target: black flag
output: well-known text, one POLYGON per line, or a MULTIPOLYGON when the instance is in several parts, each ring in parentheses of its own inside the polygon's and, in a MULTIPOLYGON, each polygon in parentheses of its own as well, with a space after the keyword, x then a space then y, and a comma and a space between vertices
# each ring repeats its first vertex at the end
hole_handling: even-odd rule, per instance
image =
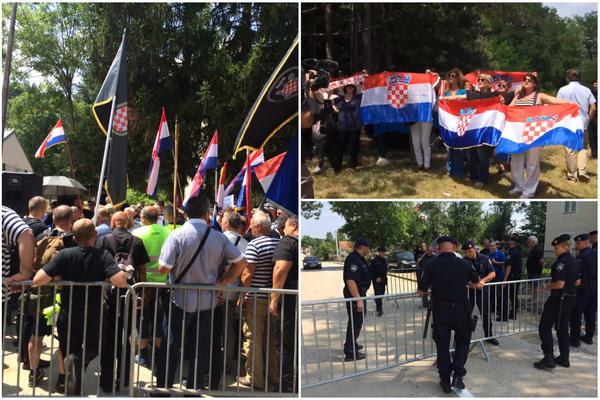
POLYGON ((126 31, 124 31, 122 41, 92 108, 95 118, 105 135, 110 131, 112 132, 110 139, 106 170, 106 180, 105 189, 111 203, 116 207, 126 202, 127 178, 128 129, 127 84, 127 56, 126 31), (113 121, 111 125, 110 116, 114 106, 113 121))
POLYGON ((247 116, 238 134, 234 147, 234 160, 237 153, 245 149, 254 150, 262 148, 265 144, 278 130, 297 116, 298 112, 298 90, 300 85, 298 67, 298 36, 294 41, 262 90, 247 116))

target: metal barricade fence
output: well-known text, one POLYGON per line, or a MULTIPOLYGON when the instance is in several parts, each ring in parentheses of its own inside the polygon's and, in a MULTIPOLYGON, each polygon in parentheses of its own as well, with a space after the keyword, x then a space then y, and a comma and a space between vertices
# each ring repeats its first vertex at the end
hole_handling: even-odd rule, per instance
POLYGON ((3 300, 2 396, 55 396, 64 394, 57 392, 55 385, 58 381, 59 370, 66 371, 65 386, 70 394, 81 396, 101 393, 101 386, 113 394, 133 394, 132 386, 125 392, 123 383, 129 375, 130 367, 127 362, 126 349, 135 343, 117 328, 121 319, 123 326, 128 326, 130 318, 135 319, 135 308, 130 306, 133 292, 131 286, 123 289, 116 288, 111 294, 112 301, 110 306, 104 301, 105 291, 113 286, 107 282, 81 282, 55 281, 39 287, 32 287, 33 281, 22 281, 4 285, 5 292, 17 292, 6 296, 3 300), (35 368, 28 379, 26 371, 31 366, 23 363, 33 356, 34 361, 41 358, 40 350, 50 356, 48 368, 35 368), (67 355, 60 356, 62 349, 75 356, 67 362, 63 361, 67 355), (47 371, 47 379, 35 377, 42 371, 47 371), (99 374, 101 364, 106 365, 104 375, 99 374), (49 335, 49 349, 47 340, 43 341, 49 335), (112 352, 105 350, 108 345, 112 352), (114 325, 115 329, 108 329, 114 325))
POLYGON ((422 269, 414 268, 390 268, 390 269, 387 275, 387 279, 388 283, 386 287, 386 293, 389 294, 414 293, 417 288, 418 275, 422 269))
MULTIPOLYGON (((298 358, 297 333, 297 290, 206 286, 179 284, 137 283, 133 288, 138 292, 145 291, 144 297, 150 299, 154 304, 144 301, 139 305, 139 319, 135 330, 140 334, 146 322, 151 322, 152 327, 147 350, 149 361, 145 367, 137 363, 133 376, 136 394, 152 393, 193 394, 205 394, 235 396, 252 394, 285 396, 297 394, 297 362, 298 358), (169 303, 160 306, 160 291, 170 289, 179 290, 179 307, 173 302, 170 294, 162 300, 169 303), (269 311, 271 293, 280 293, 279 316, 275 317, 269 311), (160 340, 172 344, 160 355, 155 345, 161 330, 161 318, 163 331, 168 335, 160 340), (221 304, 203 311, 192 303, 202 296, 207 297, 209 304, 221 304), (190 373, 191 368, 194 372, 202 362, 207 363, 206 378, 190 373), (248 374, 251 378, 250 386, 243 386, 234 377, 248 374), (245 336, 245 354, 251 353, 247 368, 242 363, 242 345, 245 336), (182 326, 198 333, 186 339, 185 331, 182 326), (237 309, 238 298, 249 296, 237 309), (255 383, 253 378, 258 375, 263 377, 262 382, 255 383), (186 366, 184 362, 186 354, 190 356, 186 366), (238 323, 235 328, 234 321, 237 317, 238 323), (197 354, 188 354, 195 349, 197 354), (182 309, 189 310, 183 314, 182 309)), ((141 357, 141 351, 137 351, 137 357, 141 357)))
MULTIPOLYGON (((432 338, 432 329, 429 328, 428 337, 424 339, 423 334, 427 309, 422 304, 421 296, 414 292, 363 297, 352 299, 334 299, 302 303, 301 343, 302 347, 302 389, 307 388, 385 369, 436 356, 435 344, 432 338), (363 324, 358 340, 366 357, 360 361, 344 362, 344 345, 347 327, 352 327, 353 317, 347 313, 346 304, 359 299, 364 301, 364 315, 363 324), (384 314, 376 317, 374 299, 382 299, 384 314), (350 325, 346 324, 350 317, 350 325)), ((473 315, 479 315, 479 320, 471 339, 471 345, 480 344, 487 359, 489 359, 485 346, 485 340, 538 331, 537 330, 545 299, 550 295, 546 292, 533 299, 533 292, 538 287, 550 282, 550 278, 488 283, 481 292, 488 296, 486 315, 492 324, 487 336, 482 330, 483 310, 473 309, 473 315), (504 320, 504 313, 509 314, 511 305, 515 307, 513 318, 504 320), (496 322, 496 315, 502 320, 496 322)))
MULTIPOLYGON (((13 296, 16 302, 3 301, 3 396, 50 396, 61 395, 54 390, 59 368, 63 369, 59 347, 74 350, 74 345, 81 353, 79 359, 89 366, 79 369, 77 385, 81 387, 74 395, 145 395, 149 393, 237 395, 294 395, 298 392, 297 373, 298 350, 297 341, 297 290, 219 287, 212 286, 141 283, 117 291, 114 303, 110 307, 103 299, 103 289, 112 287, 108 282, 81 283, 59 281, 31 289, 38 297, 13 296), (36 338, 49 333, 49 345, 42 353, 51 355, 47 378, 40 382, 34 378, 31 387, 27 386, 27 376, 22 368, 24 336, 29 335, 30 330, 36 338), (252 382, 249 387, 240 385, 235 376, 246 376, 246 368, 241 364, 242 354, 241 345, 245 334, 250 344, 246 346, 246 352, 261 352, 263 345, 255 340, 256 335, 262 335, 264 330, 272 331, 265 338, 265 361, 271 358, 272 364, 265 362, 264 388, 259 388, 252 382), (81 287, 83 293, 78 294, 88 318, 73 315, 74 306, 69 306, 67 315, 59 318, 53 311, 59 305, 56 294, 77 291, 74 287, 81 287), (183 294, 183 309, 188 309, 188 296, 208 296, 218 307, 207 310, 182 313, 172 301, 171 290, 180 290, 183 294), (134 360, 142 355, 139 346, 143 325, 151 320, 151 333, 148 338, 149 365, 143 366, 134 360), (200 364, 206 374, 206 389, 196 373, 192 383, 184 381, 184 372, 192 368, 197 371, 200 364), (278 316, 273 316, 269 311, 271 293, 280 293, 278 316), (155 345, 165 327, 167 334, 166 354, 159 352, 155 345), (32 316, 41 314, 43 307, 50 318, 49 332, 43 330, 46 320, 32 316), (237 353, 235 370, 229 371, 224 361, 234 357, 237 353), (247 294, 251 297, 239 306, 239 312, 233 306, 239 297, 247 294), (49 289, 51 300, 48 308, 40 295, 49 289), (161 388, 157 387, 158 379, 157 370, 164 371, 161 388), (172 351, 182 355, 175 365, 168 365, 174 359, 172 351), (233 331, 232 316, 239 317, 239 325, 233 331), (161 308, 159 292, 167 293, 161 308), (165 382, 176 381, 174 387, 166 388, 165 382), (190 355, 190 348, 203 350, 190 355), (242 322, 250 326, 242 330, 242 322), (229 372, 236 372, 232 377, 227 378, 229 372), (207 368, 201 361, 207 358, 207 368)), ((33 281, 11 283, 8 288, 18 288, 23 294, 33 281)), ((260 370, 254 355, 248 372, 253 378, 260 370)), ((75 383, 67 372, 66 387, 74 388, 75 383)), ((33 356, 37 358, 37 347, 33 347, 33 356)))

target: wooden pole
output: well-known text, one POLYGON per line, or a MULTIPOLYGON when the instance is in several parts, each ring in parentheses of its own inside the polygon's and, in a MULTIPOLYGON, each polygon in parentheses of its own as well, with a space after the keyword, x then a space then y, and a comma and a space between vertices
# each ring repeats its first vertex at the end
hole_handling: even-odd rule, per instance
POLYGON ((177 219, 176 221, 177 215, 177 193, 178 171, 178 159, 179 137, 179 126, 177 117, 176 115, 175 132, 175 142, 174 165, 174 177, 173 200, 173 229, 176 229, 177 219))
POLYGON ((3 133, 6 128, 7 102, 10 78, 11 65, 12 61, 12 54, 13 42, 16 18, 17 6, 16 2, 12 4, 11 16, 8 35, 7 46, 6 58, 4 68, 4 74, 2 90, 2 129, 3 133))
MULTIPOLYGON (((68 141, 65 141, 66 149, 67 154, 69 159, 72 175, 74 180, 77 182, 77 178, 76 178, 74 166, 71 155, 69 146, 68 141)), ((80 194, 78 189, 77 194, 77 196, 80 201, 81 199, 80 194)))

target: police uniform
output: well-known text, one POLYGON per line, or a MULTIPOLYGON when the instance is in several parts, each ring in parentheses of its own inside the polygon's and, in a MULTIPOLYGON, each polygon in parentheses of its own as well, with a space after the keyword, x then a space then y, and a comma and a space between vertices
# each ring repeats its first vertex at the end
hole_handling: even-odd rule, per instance
MULTIPOLYGON (((521 279, 522 271, 522 254, 520 244, 520 240, 517 236, 513 236, 510 240, 515 242, 518 245, 509 249, 507 259, 505 264, 506 266, 510 265, 511 269, 510 273, 506 281, 513 281, 521 279)), ((505 294, 503 301, 504 307, 503 317, 505 317, 508 310, 508 317, 512 319, 516 319, 516 315, 519 309, 519 301, 518 296, 520 283, 512 283, 504 290, 505 294), (509 312, 508 303, 510 298, 510 310, 509 312)))
MULTIPOLYGON (((570 331, 571 343, 578 347, 580 340, 589 344, 593 343, 592 339, 595 332, 595 317, 597 306, 597 252, 588 247, 579 252, 576 258, 580 266, 581 272, 581 283, 577 290, 577 303, 571 318, 571 327, 570 331), (585 324, 585 335, 580 338, 581 330, 581 315, 584 314, 585 324)), ((575 241, 580 241, 589 240, 589 235, 582 234, 575 237, 575 241)))
MULTIPOLYGON (((488 286, 484 286, 482 290, 474 289, 469 289, 469 299, 472 310, 476 304, 481 314, 483 329, 486 337, 492 336, 491 333, 492 325, 490 315, 490 294, 488 286)), ((463 258, 471 264, 478 281, 495 271, 495 270, 490 261, 489 257, 478 252, 475 259, 463 258)), ((468 241, 462 245, 462 250, 466 250, 476 247, 472 241, 468 241)))
MULTIPOLYGON (((355 281, 361 297, 365 296, 370 284, 370 276, 366 261, 355 249, 347 257, 344 263, 343 277, 345 286, 343 292, 345 298, 350 298, 354 297, 351 293, 346 283, 349 279, 355 281)), ((358 312, 356 301, 346 302, 348 318, 346 338, 344 345, 344 352, 347 359, 354 359, 355 357, 362 358, 358 352, 358 344, 356 340, 358 338, 363 322, 363 313, 366 309, 366 302, 364 302, 363 312, 358 312)), ((357 246, 369 246, 368 242, 363 239, 359 239, 355 242, 357 246)))
MULTIPOLYGON (((372 282, 373 282, 374 293, 376 296, 385 294, 385 288, 387 284, 387 277, 388 263, 386 259, 377 255, 371 260, 369 267, 372 282), (381 282, 377 282, 377 278, 381 278, 381 282)), ((382 303, 382 299, 380 298, 375 300, 377 311, 379 316, 383 315, 382 303)), ((382 246, 376 249, 381 252, 386 252, 386 248, 382 246)))
MULTIPOLYGON (((418 287, 421 292, 426 292, 431 287, 433 314, 433 338, 436 343, 437 353, 437 365, 442 386, 446 392, 450 391, 449 381, 451 373, 454 372, 454 379, 458 379, 459 385, 462 385, 462 378, 466 373, 464 366, 467 360, 471 335, 470 323, 472 310, 467 297, 467 283, 477 281, 474 270, 468 261, 457 258, 455 254, 451 252, 439 253, 437 258, 426 267, 418 287), (453 361, 450 360, 449 348, 452 329, 455 331, 455 340, 456 344, 453 361)), ((439 237, 437 243, 450 242, 457 244, 454 239, 447 237, 439 237)))
MULTIPOLYGON (((569 366, 569 336, 568 327, 571 314, 576 302, 575 281, 579 278, 580 272, 579 262, 567 251, 559 256, 553 264, 551 268, 551 282, 564 281, 564 287, 561 289, 552 289, 551 293, 544 306, 539 325, 539 333, 541 341, 541 347, 545 357, 541 361, 534 363, 534 367, 542 369, 554 368, 555 361, 564 366, 569 366), (553 342, 552 329, 553 325, 556 329, 560 352, 560 356, 555 359, 553 355, 553 342)), ((570 239, 570 235, 564 234, 556 238, 552 242, 552 246, 555 246, 570 239)))

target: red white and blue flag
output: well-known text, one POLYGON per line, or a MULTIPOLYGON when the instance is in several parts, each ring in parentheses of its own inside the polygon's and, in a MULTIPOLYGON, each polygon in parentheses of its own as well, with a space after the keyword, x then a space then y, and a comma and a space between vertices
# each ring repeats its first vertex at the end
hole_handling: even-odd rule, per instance
POLYGON ((254 168, 254 172, 260 183, 265 193, 267 192, 270 185, 274 177, 277 172, 286 153, 285 152, 281 154, 270 159, 266 161, 262 164, 254 168))
POLYGON ((504 153, 508 154, 521 153, 535 147, 550 145, 562 145, 576 151, 583 149, 583 123, 579 114, 579 106, 575 104, 562 104, 560 105, 552 105, 523 107, 515 106, 506 108, 506 121, 499 144, 496 149, 496 153, 504 153))
POLYGON ((223 209, 224 203, 224 185, 226 176, 226 172, 227 162, 225 162, 220 172, 220 180, 218 186, 217 192, 215 198, 215 204, 219 210, 223 209))
POLYGON ((500 104, 499 97, 479 100, 465 101, 453 101, 444 99, 440 99, 439 104, 439 128, 440 136, 446 145, 452 148, 463 149, 484 145, 495 146, 499 143, 505 121, 504 105, 500 104))
POLYGON ((439 81, 439 76, 435 74, 392 72, 384 72, 365 77, 364 81, 361 106, 361 118, 364 124, 407 122, 432 122, 432 110, 436 97, 433 89, 439 81))
POLYGON ((207 171, 213 169, 217 169, 218 165, 218 133, 216 130, 193 179, 191 189, 189 193, 186 197, 183 203, 183 208, 185 208, 189 199, 198 195, 199 193, 207 171))
POLYGON ((146 193, 156 199, 158 178, 160 162, 160 154, 165 151, 172 149, 172 143, 166 118, 165 112, 163 106, 161 119, 157 134, 153 148, 152 156, 146 193))
POLYGON ((52 129, 39 148, 35 154, 35 158, 44 158, 44 154, 45 150, 57 144, 66 143, 66 138, 62 123, 60 119, 52 129))
POLYGON ((364 84, 365 74, 364 70, 349 76, 337 78, 330 80, 327 90, 342 88, 347 85, 353 84, 354 85, 361 86, 364 84))
MULTIPOLYGON (((232 193, 234 188, 237 183, 242 183, 246 169, 244 162, 244 165, 236 176, 232 180, 226 188, 224 192, 224 198, 232 193)), ((262 149, 252 151, 254 152, 250 153, 250 157, 251 173, 254 173, 254 169, 255 167, 264 163, 264 153, 262 149)))
POLYGON ((496 71, 481 70, 477 71, 473 71, 463 76, 468 81, 475 87, 477 87, 477 80, 479 74, 489 74, 492 78, 492 90, 495 91, 497 90, 499 81, 506 80, 511 86, 509 89, 510 93, 521 88, 523 80, 525 76, 529 72, 514 72, 496 71))

